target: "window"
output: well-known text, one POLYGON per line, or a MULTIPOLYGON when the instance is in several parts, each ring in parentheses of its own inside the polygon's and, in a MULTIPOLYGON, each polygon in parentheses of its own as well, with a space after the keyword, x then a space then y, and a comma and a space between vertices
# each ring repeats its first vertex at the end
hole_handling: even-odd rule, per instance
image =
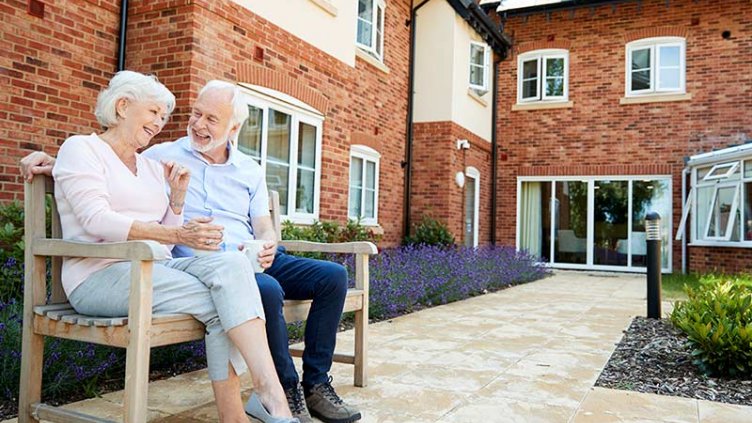
POLYGON ((684 206, 682 220, 678 229, 676 239, 681 239, 685 234, 685 225, 688 224, 691 229, 691 242, 700 245, 752 246, 752 160, 741 159, 700 165, 692 169, 692 186, 684 206))
POLYGON ((383 43, 384 17, 385 3, 381 0, 358 0, 357 37, 357 46, 370 53, 380 60, 383 60, 383 43))
POLYGON ((626 96, 652 94, 685 93, 685 39, 678 37, 664 37, 639 40, 627 44, 626 63, 626 96))
POLYGON ((349 218, 354 220, 361 219, 362 224, 371 225, 376 225, 378 214, 378 192, 379 164, 380 154, 371 148, 360 145, 351 146, 350 165, 349 200, 348 214, 349 218))
POLYGON ((539 50, 520 55, 518 59, 518 103, 553 101, 568 101, 568 50, 539 50))
POLYGON ((268 189, 278 191, 280 198, 280 210, 283 217, 297 223, 311 223, 318 218, 319 209, 321 137, 323 118, 289 104, 258 97, 247 94, 249 117, 242 127, 238 137, 238 146, 239 150, 255 159, 264 170, 268 189))
POLYGON ((485 44, 474 42, 470 42, 470 63, 469 84, 470 88, 481 92, 484 94, 488 91, 488 87, 490 56, 490 51, 485 44))

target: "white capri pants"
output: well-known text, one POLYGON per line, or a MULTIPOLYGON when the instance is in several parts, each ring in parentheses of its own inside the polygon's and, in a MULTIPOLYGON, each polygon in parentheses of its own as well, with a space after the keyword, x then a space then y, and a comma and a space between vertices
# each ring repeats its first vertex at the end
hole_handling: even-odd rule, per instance
MULTIPOLYGON (((244 372, 247 367, 228 337, 227 331, 243 323, 256 318, 265 319, 262 303, 252 266, 243 253, 237 251, 213 254, 202 257, 180 258, 155 262, 153 269, 153 305, 152 310, 154 314, 168 314, 179 313, 191 315, 206 326, 206 350, 209 376, 212 381, 228 379, 228 362, 232 364, 238 375, 244 372)), ((92 274, 70 294, 69 301, 78 313, 95 316, 112 317, 128 316, 131 262, 118 262, 92 274)))

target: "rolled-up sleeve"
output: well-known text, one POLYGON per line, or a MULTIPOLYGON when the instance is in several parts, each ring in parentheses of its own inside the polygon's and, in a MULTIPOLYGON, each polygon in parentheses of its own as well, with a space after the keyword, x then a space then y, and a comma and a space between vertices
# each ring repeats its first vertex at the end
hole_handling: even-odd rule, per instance
POLYGON ((251 218, 270 215, 269 206, 269 196, 264 176, 261 174, 256 179, 255 189, 250 193, 249 217, 251 218))
POLYGON ((77 220, 85 231, 91 235, 99 237, 104 241, 115 242, 126 241, 134 219, 112 210, 110 203, 110 194, 107 188, 105 166, 88 144, 81 140, 69 139, 60 148, 56 162, 53 169, 53 175, 58 187, 56 194, 59 202, 62 197, 66 200, 77 220))

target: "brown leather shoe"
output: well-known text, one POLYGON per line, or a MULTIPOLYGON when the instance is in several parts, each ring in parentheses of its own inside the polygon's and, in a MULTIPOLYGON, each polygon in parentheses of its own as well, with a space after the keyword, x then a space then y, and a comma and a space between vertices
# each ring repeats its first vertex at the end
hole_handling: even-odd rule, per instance
POLYGON ((361 419, 361 412, 354 407, 345 403, 337 394, 334 390, 331 384, 332 379, 331 376, 327 382, 315 385, 308 391, 305 400, 311 415, 326 423, 349 423, 357 421, 361 419))
POLYGON ((315 423, 309 412, 304 399, 304 394, 302 386, 298 383, 294 388, 286 389, 285 393, 289 407, 294 417, 298 419, 302 423, 315 423))

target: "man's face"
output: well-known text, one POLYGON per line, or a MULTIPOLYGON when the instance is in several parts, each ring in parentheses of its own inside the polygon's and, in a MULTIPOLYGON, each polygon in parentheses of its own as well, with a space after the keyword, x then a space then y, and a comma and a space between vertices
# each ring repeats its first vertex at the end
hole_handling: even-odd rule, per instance
POLYGON ((193 106, 188 125, 188 134, 193 149, 198 152, 203 153, 226 148, 227 143, 239 125, 232 125, 232 115, 231 92, 226 90, 214 89, 205 92, 197 98, 193 106))

